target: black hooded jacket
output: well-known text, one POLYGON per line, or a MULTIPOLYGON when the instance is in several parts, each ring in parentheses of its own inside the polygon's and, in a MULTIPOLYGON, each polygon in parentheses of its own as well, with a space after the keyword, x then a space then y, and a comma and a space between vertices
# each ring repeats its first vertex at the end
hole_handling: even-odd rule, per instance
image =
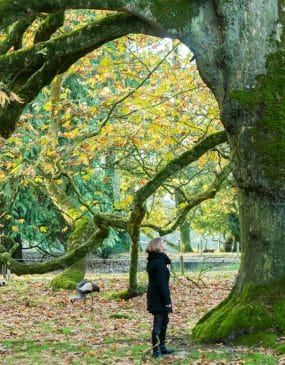
POLYGON ((149 280, 147 294, 147 310, 152 313, 163 312, 172 312, 172 308, 166 306, 171 304, 171 300, 169 286, 169 279, 170 275, 169 270, 167 266, 171 261, 165 253, 159 252, 150 252, 147 259, 148 260, 147 267, 148 276, 149 280))

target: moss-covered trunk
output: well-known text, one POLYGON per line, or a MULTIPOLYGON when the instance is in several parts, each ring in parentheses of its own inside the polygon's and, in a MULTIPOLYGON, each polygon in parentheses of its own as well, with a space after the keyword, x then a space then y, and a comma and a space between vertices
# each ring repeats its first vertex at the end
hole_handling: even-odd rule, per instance
MULTIPOLYGON (((196 45, 212 41, 213 48, 205 49, 203 57, 198 53, 197 61, 202 75, 217 97, 221 110, 221 118, 229 138, 234 175, 238 189, 241 232, 241 264, 236 285, 227 299, 203 317, 193 330, 193 338, 205 341, 216 341, 246 338, 248 343, 254 338, 264 344, 270 339, 284 333, 285 302, 284 298, 285 266, 285 233, 284 229, 285 215, 285 36, 284 32, 285 20, 285 0, 275 0, 242 2, 234 0, 229 2, 217 0, 215 12, 208 7, 204 12, 212 15, 214 21, 220 28, 216 27, 216 34, 209 28, 204 35, 198 34, 198 27, 194 28, 196 45), (212 66, 217 68, 217 72, 213 73, 212 66), (207 61, 212 67, 207 67, 207 61)), ((205 18, 200 17, 201 28, 205 18)))
POLYGON ((278 68, 271 69, 271 59, 276 61, 274 57, 270 57, 268 64, 268 75, 259 78, 260 83, 252 93, 244 92, 232 93, 230 105, 224 105, 223 117, 228 125, 234 122, 239 126, 233 131, 229 130, 229 138, 232 152, 233 170, 238 187, 241 239, 241 263, 236 284, 229 298, 214 309, 198 322, 193 332, 194 338, 206 341, 217 341, 242 338, 252 341, 253 335, 256 340, 266 344, 266 339, 285 334, 284 320, 285 316, 285 259, 285 232, 284 228, 285 216, 285 113, 285 73, 280 73, 278 68), (278 95, 279 99, 272 98, 265 92, 278 95))
MULTIPOLYGON (((65 269, 62 273, 58 275, 53 279, 51 284, 53 288, 75 289, 77 283, 84 279, 86 268, 86 258, 84 257, 65 269)), ((93 234, 96 229, 94 224, 90 219, 86 218, 82 218, 74 221, 74 229, 68 239, 67 246, 67 253, 72 251, 81 245, 93 234)), ((94 248, 96 244, 95 236, 94 239, 94 248)))
POLYGON ((249 285, 261 286, 274 285, 274 282, 285 280, 285 231, 284 227, 285 219, 285 208, 284 201, 277 201, 259 194, 254 192, 240 192, 240 198, 241 236, 242 244, 240 272, 237 287, 238 292, 242 292, 243 289, 249 285))
POLYGON ((284 202, 275 200, 253 191, 240 191, 239 195, 240 205, 242 252, 241 253, 241 263, 237 281, 229 297, 223 302, 203 317, 194 328, 193 337, 202 341, 243 340, 247 343, 260 342, 264 345, 277 346, 272 339, 285 334, 285 244, 285 232, 284 228, 285 216, 285 207, 284 202))
POLYGON ((131 249, 131 260, 129 272, 129 281, 128 296, 131 297, 136 295, 140 293, 140 289, 138 286, 137 277, 138 263, 139 247, 140 232, 141 224, 145 214, 145 209, 144 204, 140 204, 135 198, 136 205, 131 214, 130 219, 129 227, 128 231, 132 240, 131 249))
MULTIPOLYGON (((68 224, 73 229, 68 239, 67 246, 67 252, 70 252, 81 245, 96 231, 96 227, 91 218, 83 217, 81 212, 75 205, 71 198, 53 181, 46 178, 45 183, 49 196, 57 207, 68 224)), ((77 262, 73 263, 70 267, 66 268, 62 273, 55 277, 52 283, 52 287, 57 288, 74 289, 77 283, 84 278, 86 267, 86 258, 82 258, 77 262)), ((94 248, 96 244, 95 237, 94 239, 94 248)))

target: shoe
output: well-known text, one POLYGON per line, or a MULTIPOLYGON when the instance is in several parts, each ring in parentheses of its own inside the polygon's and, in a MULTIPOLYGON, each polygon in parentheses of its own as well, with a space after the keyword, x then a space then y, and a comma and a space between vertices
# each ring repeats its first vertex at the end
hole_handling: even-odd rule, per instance
POLYGON ((158 348, 154 348, 153 351, 152 356, 153 358, 157 358, 162 356, 159 348, 157 347, 158 348))
POLYGON ((166 348, 165 344, 160 344, 160 351, 162 355, 168 355, 174 353, 175 351, 174 349, 170 349, 166 348))

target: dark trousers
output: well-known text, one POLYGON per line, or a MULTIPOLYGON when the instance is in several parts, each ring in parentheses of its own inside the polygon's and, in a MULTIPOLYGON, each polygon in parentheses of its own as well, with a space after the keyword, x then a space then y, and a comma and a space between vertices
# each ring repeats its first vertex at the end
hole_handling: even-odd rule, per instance
POLYGON ((156 335, 161 336, 161 335, 166 333, 167 327, 167 326, 169 322, 168 312, 161 312, 159 313, 153 313, 153 334, 156 335))
POLYGON ((169 322, 168 313, 166 312, 161 312, 157 313, 153 313, 153 323, 152 338, 153 354, 152 356, 156 358, 161 356, 166 355, 172 354, 175 350, 166 348, 165 343, 166 336, 167 326, 169 322))

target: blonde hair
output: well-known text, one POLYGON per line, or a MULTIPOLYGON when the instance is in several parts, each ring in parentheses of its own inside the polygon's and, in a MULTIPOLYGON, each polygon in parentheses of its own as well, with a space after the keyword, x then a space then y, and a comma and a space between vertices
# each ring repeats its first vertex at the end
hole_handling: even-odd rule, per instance
POLYGON ((152 239, 148 244, 146 248, 146 252, 148 253, 153 252, 160 252, 162 251, 163 239, 161 237, 157 237, 159 238, 152 239))

